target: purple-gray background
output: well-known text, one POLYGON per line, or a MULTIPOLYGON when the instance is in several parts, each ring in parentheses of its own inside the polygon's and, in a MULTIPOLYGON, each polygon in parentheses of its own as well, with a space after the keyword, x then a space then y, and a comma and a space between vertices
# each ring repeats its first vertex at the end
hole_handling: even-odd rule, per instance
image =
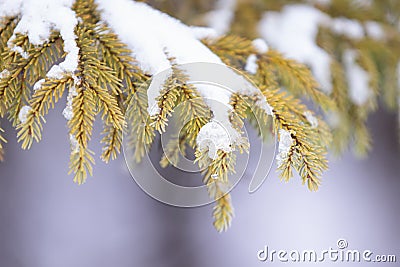
MULTIPOLYGON (((299 250, 310 249, 321 250, 336 246, 338 238, 346 238, 350 249, 369 249, 381 254, 396 254, 399 262, 400 254, 399 202, 400 198, 399 156, 396 117, 383 111, 372 116, 369 123, 374 139, 374 147, 368 159, 358 160, 349 152, 339 160, 331 157, 330 170, 323 176, 323 184, 317 193, 309 192, 297 176, 287 184, 280 182, 274 171, 259 191, 251 195, 247 193, 248 180, 244 179, 233 191, 233 199, 236 215, 228 232, 219 234, 212 227, 211 206, 188 209, 171 207, 155 201, 140 190, 127 171, 122 157, 106 166, 98 157, 100 150, 98 143, 100 128, 98 124, 91 146, 97 153, 94 175, 82 186, 75 185, 68 174, 69 147, 66 123, 61 114, 63 103, 48 115, 42 142, 34 145, 30 151, 22 151, 16 141, 15 132, 7 123, 3 123, 8 141, 5 162, 0 164, 0 267, 35 267, 178 266, 273 266, 282 264, 257 261, 257 251, 267 245, 272 249, 299 250)), ((320 266, 342 266, 345 264, 325 262, 320 266)), ((377 266, 396 266, 400 263, 370 265, 377 266)), ((295 266, 310 266, 296 263, 295 266)))

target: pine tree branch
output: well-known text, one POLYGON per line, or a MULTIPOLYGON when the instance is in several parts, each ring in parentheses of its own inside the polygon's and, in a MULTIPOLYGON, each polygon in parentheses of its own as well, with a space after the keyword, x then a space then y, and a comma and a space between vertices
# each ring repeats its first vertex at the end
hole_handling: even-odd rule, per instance
POLYGON ((120 152, 121 151, 122 141, 122 130, 116 129, 114 126, 106 124, 105 123, 104 128, 102 134, 104 136, 101 142, 104 146, 102 150, 102 154, 101 156, 102 160, 107 163, 111 160, 109 159, 115 160, 120 152))
POLYGON ((326 156, 327 152, 327 147, 330 143, 331 138, 327 127, 322 124, 318 127, 313 127, 312 125, 304 123, 303 115, 306 110, 304 105, 299 104, 298 100, 289 97, 284 93, 273 90, 262 90, 271 106, 273 106, 274 122, 274 130, 283 129, 291 133, 291 137, 295 143, 291 147, 289 154, 286 160, 286 164, 280 166, 282 180, 289 180, 292 176, 291 165, 299 173, 303 180, 303 183, 307 182, 310 190, 316 190, 320 182, 318 177, 328 168, 326 156))
POLYGON ((178 71, 173 69, 173 73, 167 80, 164 84, 159 96, 157 98, 157 103, 159 108, 159 112, 152 118, 152 122, 153 126, 160 134, 166 131, 166 127, 168 124, 168 117, 170 117, 174 111, 175 107, 179 104, 178 100, 180 99, 181 91, 181 87, 179 83, 178 79, 174 74, 178 71))
POLYGON ((233 210, 228 192, 226 190, 229 184, 228 179, 228 173, 234 172, 234 167, 236 160, 236 155, 232 152, 228 153, 220 150, 217 151, 217 157, 215 160, 211 160, 208 156, 208 150, 196 150, 195 153, 196 158, 195 162, 199 164, 200 169, 203 169, 203 181, 207 186, 210 197, 216 201, 213 210, 214 226, 219 233, 228 229, 231 223, 233 216, 233 210))
POLYGON ((40 47, 36 47, 30 44, 26 36, 20 35, 17 36, 13 43, 14 46, 22 47, 28 56, 26 58, 16 51, 7 49, 4 53, 5 54, 4 59, 7 69, 4 69, 10 74, 0 80, 0 101, 3 102, 0 106, 0 114, 4 115, 6 109, 9 114, 9 118, 15 127, 18 122, 18 115, 22 107, 28 103, 31 92, 30 88, 32 87, 34 83, 40 79, 45 77, 47 72, 50 68, 61 56, 61 47, 58 34, 54 33, 50 38, 49 41, 40 47))
POLYGON ((318 84, 313 77, 311 71, 306 66, 289 59, 285 59, 281 54, 273 50, 269 50, 266 54, 262 55, 259 61, 267 63, 259 65, 260 69, 267 64, 273 67, 273 71, 275 74, 279 85, 284 87, 296 96, 305 96, 312 99, 314 103, 326 110, 330 110, 334 108, 334 104, 328 96, 320 90, 318 84))
POLYGON ((17 18, 15 17, 7 17, 3 18, 0 18, 0 65, 0 69, 4 70, 4 58, 3 53, 7 47, 7 43, 13 34, 15 28, 17 24, 17 18))
POLYGON ((17 126, 18 134, 17 133, 18 142, 22 142, 22 149, 29 149, 34 141, 39 142, 41 138, 41 134, 43 127, 41 122, 45 122, 44 117, 48 112, 50 108, 54 108, 54 106, 62 96, 66 88, 67 88, 73 85, 73 81, 72 77, 66 76, 58 80, 56 79, 51 79, 47 78, 40 88, 34 92, 33 96, 29 103, 31 108, 27 114, 25 122, 21 123, 17 126))
POLYGON ((136 162, 140 162, 142 158, 153 142, 155 135, 155 129, 151 124, 151 120, 149 114, 147 110, 148 106, 147 97, 147 82, 144 82, 136 87, 136 91, 128 96, 127 100, 126 119, 129 123, 126 135, 128 140, 127 143, 128 149, 134 150, 134 155, 136 162))
POLYGON ((179 157, 180 153, 184 158, 186 155, 186 137, 183 135, 180 136, 171 138, 167 144, 166 148, 164 149, 164 153, 160 161, 160 167, 165 168, 171 164, 171 165, 176 166, 179 162, 179 157))
POLYGON ((94 164, 93 153, 88 147, 88 143, 91 137, 96 113, 95 94, 87 82, 83 80, 80 85, 76 89, 77 95, 73 100, 73 117, 68 123, 70 130, 70 134, 75 141, 76 139, 76 144, 71 143, 70 169, 69 173, 74 173, 74 182, 81 184, 85 182, 88 174, 91 176, 93 171, 92 164, 94 164))
POLYGON ((7 140, 3 137, 1 133, 4 133, 4 131, 0 126, 0 161, 3 161, 4 159, 4 150, 3 143, 7 143, 7 140))

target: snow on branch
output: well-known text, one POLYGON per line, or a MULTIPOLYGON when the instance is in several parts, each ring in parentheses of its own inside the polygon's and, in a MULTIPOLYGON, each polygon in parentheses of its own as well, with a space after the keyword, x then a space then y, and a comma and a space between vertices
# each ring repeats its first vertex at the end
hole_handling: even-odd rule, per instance
MULTIPOLYGON (((330 98, 317 88, 317 83, 306 66, 285 58, 261 39, 250 40, 233 35, 224 35, 235 12, 236 0, 220 0, 209 22, 215 29, 187 26, 176 19, 151 7, 145 3, 128 0, 0 0, 0 53, 5 56, 0 58, 0 116, 8 116, 18 131, 17 136, 23 149, 28 149, 42 138, 44 118, 62 97, 66 97, 67 103, 63 113, 68 125, 71 149, 70 160, 70 173, 74 173, 74 181, 81 185, 93 173, 94 155, 89 146, 96 117, 103 120, 103 153, 101 157, 106 162, 116 157, 121 150, 123 133, 127 134, 127 150, 132 149, 137 163, 143 158, 155 139, 155 132, 165 133, 169 118, 175 112, 181 127, 177 138, 179 146, 188 146, 195 151, 196 162, 209 166, 204 176, 207 186, 212 186, 206 181, 228 182, 228 173, 234 172, 235 152, 248 151, 249 141, 242 135, 245 118, 263 135, 278 133, 280 137, 279 154, 277 159, 282 178, 290 179, 292 166, 314 191, 319 183, 319 177, 326 168, 326 151, 330 139, 326 124, 296 97, 308 96, 316 105, 325 109, 331 106, 330 98), (274 117, 269 123, 269 115, 274 117)), ((233 215, 229 195, 223 195, 214 211, 215 225, 219 231, 227 228, 233 215)), ((316 58, 320 63, 305 62, 317 68, 317 77, 329 83, 324 66, 329 64, 323 52, 313 45, 304 59, 316 58)), ((324 16, 317 14, 303 28, 313 31, 307 37, 291 42, 306 46, 316 37, 315 26, 310 25, 324 16)), ((368 35, 379 36, 379 30, 376 24, 370 24, 368 35)), ((290 31, 284 28, 276 34, 286 38, 290 31)), ((354 68, 355 58, 350 58, 353 70, 359 73, 360 69, 354 68)), ((180 151, 172 144, 169 151, 180 151)), ((217 196, 226 193, 219 187, 217 196)), ((280 26, 289 27, 291 23, 280 26)))
POLYGON ((53 78, 59 78, 64 73, 72 73, 76 70, 78 63, 78 57, 79 49, 76 44, 75 27, 78 22, 75 12, 71 8, 74 0, 61 0, 56 1, 52 0, 13 0, 11 1, 3 1, 0 6, 0 16, 15 16, 20 13, 21 17, 14 31, 14 34, 8 42, 9 47, 17 51, 22 55, 29 57, 26 51, 23 51, 21 47, 14 47, 13 42, 17 34, 22 34, 27 35, 31 44, 36 45, 41 45, 49 40, 50 36, 53 31, 58 31, 64 42, 64 52, 67 53, 64 62, 53 67, 48 73, 48 77, 53 78))
MULTIPOLYGON (((374 21, 367 21, 363 23, 356 20, 340 17, 336 18, 332 18, 327 14, 312 6, 300 4, 294 5, 286 5, 281 12, 265 12, 259 26, 259 32, 272 46, 282 52, 287 56, 310 66, 316 78, 321 85, 321 89, 328 93, 332 93, 332 77, 331 73, 332 55, 317 45, 317 35, 320 27, 326 28, 337 34, 353 40, 359 40, 367 36, 378 40, 384 38, 385 34, 380 24, 374 21)), ((361 94, 360 99, 351 94, 351 99, 355 101, 354 103, 365 102, 364 96, 368 95, 369 87, 368 83, 364 82, 357 86, 357 93, 361 94)), ((361 81, 366 79, 363 70, 358 71, 352 71, 351 74, 356 76, 354 79, 361 81)), ((354 70, 354 68, 349 68, 349 70, 354 70)), ((354 82, 350 81, 351 85, 354 82)))
MULTIPOLYGON (((96 0, 103 11, 102 18, 119 36, 123 42, 127 43, 143 71, 153 75, 153 81, 148 90, 148 107, 150 115, 155 116, 159 111, 156 102, 164 83, 171 74, 172 67, 169 57, 173 58, 177 65, 200 62, 224 65, 223 61, 196 38, 204 35, 205 29, 188 27, 178 20, 156 10, 143 3, 125 0, 108 1, 104 0, 96 0), (121 21, 121 17, 126 18, 121 21)), ((214 120, 201 131, 198 143, 204 144, 203 139, 212 138, 216 142, 215 146, 227 152, 230 145, 234 145, 239 134, 230 126, 229 115, 230 108, 221 110, 219 107, 215 107, 213 103, 209 102, 209 106, 224 129, 220 129, 214 120), (213 134, 214 131, 227 131, 227 134, 213 134)), ((206 86, 196 86, 202 96, 206 99, 216 99, 225 106, 229 106, 230 97, 234 91, 226 94, 219 92, 218 88, 206 86)), ((257 93, 257 88, 249 86, 244 89, 251 93, 257 93)), ((257 44, 262 51, 266 49, 261 42, 257 40, 257 44)), ((236 91, 243 90, 240 86, 236 86, 236 91)))

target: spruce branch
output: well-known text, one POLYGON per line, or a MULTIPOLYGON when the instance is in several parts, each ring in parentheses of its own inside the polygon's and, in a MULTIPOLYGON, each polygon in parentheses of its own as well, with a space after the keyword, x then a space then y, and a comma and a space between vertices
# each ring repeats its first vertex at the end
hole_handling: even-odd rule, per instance
POLYGON ((179 161, 179 157, 180 153, 184 158, 186 155, 186 136, 182 135, 178 137, 172 137, 168 142, 164 150, 164 153, 160 161, 160 167, 165 168, 170 165, 177 166, 177 165, 179 161))
POLYGON ((205 104, 204 100, 200 95, 194 85, 188 83, 189 79, 187 75, 178 66, 173 66, 172 70, 172 74, 167 80, 158 100, 160 111, 155 120, 156 130, 157 128, 157 120, 159 125, 164 125, 164 129, 167 122, 167 116, 171 116, 175 107, 178 114, 179 122, 176 126, 180 131, 177 137, 172 138, 167 145, 165 154, 162 157, 160 162, 162 167, 166 167, 171 163, 175 165, 178 163, 180 151, 185 156, 185 145, 187 144, 194 149, 196 148, 196 139, 200 129, 211 119, 211 112, 209 107, 205 104))
MULTIPOLYGON (((135 87, 134 82, 136 81, 140 81, 144 79, 143 75, 139 68, 135 65, 136 61, 131 55, 131 51, 127 47, 126 45, 119 40, 117 35, 110 30, 106 25, 102 24, 96 24, 94 32, 94 37, 98 40, 99 44, 98 48, 99 56, 105 64, 107 66, 115 71, 116 75, 121 81, 124 86, 125 92, 127 94, 131 92, 125 90, 127 89, 130 90, 135 87)), ((120 94, 122 90, 118 90, 113 94, 120 94)))
POLYGON ((88 147, 88 142, 90 140, 96 113, 95 93, 88 83, 86 81, 82 81, 76 88, 77 94, 74 98, 73 103, 73 117, 68 123, 70 130, 71 145, 70 168, 69 174, 74 172, 74 182, 81 184, 85 182, 88 174, 91 175, 93 170, 92 164, 94 164, 93 153, 88 147))
POLYGON ((195 161, 203 171, 203 181, 207 186, 210 197, 216 201, 213 209, 214 225, 217 231, 221 232, 227 230, 229 227, 234 214, 230 199, 230 195, 226 190, 229 184, 228 175, 230 172, 234 172, 234 167, 236 160, 236 156, 233 152, 228 153, 220 150, 217 151, 217 159, 211 160, 208 156, 208 150, 201 150, 197 149, 195 152, 196 159, 195 161))
POLYGON ((230 103, 233 109, 230 115, 230 119, 234 127, 240 132, 244 125, 244 120, 247 119, 254 129, 258 131, 259 136, 265 141, 267 142, 268 134, 273 132, 271 121, 272 116, 271 118, 264 110, 260 108, 258 104, 260 100, 260 95, 245 95, 236 93, 231 96, 230 103))
POLYGON ((120 152, 121 152, 122 140, 122 130, 116 128, 112 125, 110 125, 106 123, 104 123, 104 128, 102 133, 103 137, 101 141, 102 144, 104 144, 101 157, 103 161, 107 163, 111 160, 115 160, 120 152))
POLYGON ((334 102, 326 94, 321 91, 310 70, 304 65, 290 59, 286 59, 278 52, 271 49, 264 53, 259 53, 253 46, 252 42, 247 39, 228 35, 215 40, 217 41, 204 40, 205 44, 215 53, 222 58, 225 63, 244 71, 245 65, 248 57, 253 54, 258 54, 257 63, 258 67, 257 72, 254 76, 254 82, 258 85, 275 88, 279 86, 284 87, 297 97, 304 96, 312 99, 317 106, 326 110, 330 110, 335 108, 334 102))
POLYGON ((23 51, 7 47, 3 53, 3 60, 2 73, 6 73, 0 78, 0 115, 4 116, 6 111, 9 113, 8 117, 15 127, 19 122, 18 115, 22 107, 28 103, 31 94, 30 89, 37 80, 44 77, 46 72, 51 65, 57 58, 60 53, 59 44, 57 44, 58 36, 55 34, 50 37, 48 42, 43 45, 43 47, 36 47, 30 44, 29 43, 27 37, 23 35, 17 35, 12 42, 12 47, 18 47, 23 51))
POLYGON ((81 18, 84 24, 87 25, 94 25, 99 22, 100 18, 100 12, 98 11, 98 7, 94 0, 76 0, 73 5, 72 8, 75 12, 77 16, 77 17, 81 18))
POLYGON ((139 80, 143 80, 143 75, 140 71, 134 64, 135 60, 130 56, 131 52, 124 43, 119 40, 117 35, 110 30, 105 24, 100 22, 100 14, 97 6, 94 1, 76 1, 74 8, 77 14, 83 21, 86 27, 89 28, 88 32, 89 38, 96 41, 96 54, 92 56, 102 62, 96 62, 103 70, 104 78, 99 80, 99 86, 95 91, 100 102, 100 106, 104 111, 102 117, 104 123, 101 143, 104 143, 101 159, 107 162, 111 159, 115 159, 121 150, 122 140, 122 135, 124 103, 127 96, 135 91, 135 83, 139 80), (110 93, 106 92, 110 89, 110 93))
POLYGON ((274 50, 270 50, 265 54, 262 57, 259 61, 267 63, 259 65, 261 72, 267 73, 267 79, 269 78, 268 71, 261 69, 264 67, 273 68, 272 72, 274 72, 278 81, 279 85, 284 87, 294 95, 297 96, 304 96, 312 99, 314 103, 326 110, 330 110, 334 108, 334 104, 328 96, 320 90, 320 87, 313 77, 311 71, 304 65, 292 60, 284 58, 281 54, 274 50))
POLYGON ((17 18, 15 17, 3 17, 5 18, 0 18, 0 56, 1 54, 0 58, 0 69, 4 70, 4 63, 3 52, 6 50, 8 41, 12 36, 15 28, 17 24, 17 18))
POLYGON ((34 141, 39 142, 41 138, 41 133, 43 129, 42 122, 45 122, 44 116, 47 114, 50 108, 54 108, 54 106, 62 96, 66 88, 73 85, 73 78, 69 76, 65 76, 60 79, 53 79, 47 78, 40 88, 34 92, 32 98, 29 102, 30 109, 26 115, 25 122, 21 122, 17 127, 18 132, 17 136, 18 138, 18 142, 22 142, 22 149, 29 149, 34 141))
MULTIPOLYGON (((78 0, 71 6, 73 24, 67 41, 58 27, 50 28, 51 34, 43 43, 32 45, 29 33, 14 33, 18 21, 24 14, 9 18, 1 18, 0 29, 0 117, 7 116, 18 129, 18 139, 24 149, 30 148, 33 142, 40 140, 45 116, 67 89, 67 116, 71 149, 69 173, 73 173, 75 183, 82 184, 93 171, 94 157, 89 145, 96 116, 100 114, 103 125, 102 140, 103 148, 101 159, 107 162, 117 157, 122 148, 122 134, 126 133, 128 148, 133 150, 137 163, 141 160, 154 141, 156 132, 164 133, 171 117, 176 116, 180 132, 170 140, 160 162, 161 167, 178 163, 179 153, 186 154, 186 147, 194 148, 196 161, 204 171, 204 182, 207 186, 210 196, 216 203, 213 213, 214 225, 218 231, 225 231, 229 226, 234 213, 227 189, 229 185, 228 175, 235 171, 236 151, 242 153, 248 150, 248 141, 240 139, 246 119, 259 131, 263 138, 270 137, 274 131, 282 144, 287 137, 290 142, 279 161, 278 169, 283 180, 288 181, 296 171, 311 190, 316 190, 320 184, 320 178, 327 167, 326 152, 332 138, 328 125, 299 99, 303 97, 310 98, 317 108, 321 108, 328 114, 333 113, 341 119, 339 126, 335 128, 335 144, 342 150, 351 138, 360 153, 365 153, 371 142, 365 123, 369 113, 375 109, 382 85, 392 87, 386 94, 387 102, 395 108, 397 104, 389 100, 398 96, 394 68, 400 55, 390 48, 383 49, 385 43, 363 40, 355 40, 321 28, 317 42, 334 59, 331 66, 333 89, 331 96, 323 93, 311 72, 305 65, 287 59, 275 50, 262 49, 249 39, 230 35, 202 40, 206 47, 192 36, 190 28, 180 24, 182 30, 171 43, 162 41, 163 33, 156 36, 164 53, 155 53, 155 62, 145 62, 140 53, 148 52, 146 47, 141 49, 138 40, 121 35, 121 27, 110 18, 108 12, 98 9, 97 4, 112 9, 105 1, 78 0), (228 150, 218 149, 215 158, 210 158, 208 149, 200 148, 197 140, 202 127, 215 121, 219 112, 205 103, 205 91, 191 84, 189 77, 164 51, 173 51, 179 59, 181 42, 193 44, 197 51, 202 51, 209 62, 220 62, 217 56, 228 66, 243 72, 243 76, 249 77, 261 91, 255 92, 248 88, 239 88, 231 95, 229 117, 224 123, 237 132, 238 138, 234 144, 227 144, 228 150), (350 49, 358 51, 355 64, 368 74, 372 91, 371 98, 362 105, 357 105, 349 99, 350 87, 348 83, 343 56, 350 49), (172 68, 172 73, 166 80, 156 100, 160 112, 150 117, 147 87, 160 62, 172 68), (77 51, 78 57, 66 71, 59 62, 72 55, 71 50, 77 51), (256 65, 252 72, 246 66, 251 58, 256 65), (59 75, 49 75, 53 67, 58 67, 59 75), (393 58, 388 66, 384 66, 387 58, 393 58), (269 104, 272 108, 272 118, 269 117, 269 104), (385 59, 378 58, 382 51, 385 59)), ((171 22, 167 16, 162 16, 147 6, 126 1, 126 8, 140 9, 160 18, 167 23, 171 22)), ((249 7, 247 3, 241 1, 240 6, 248 12, 257 12, 248 25, 252 28, 261 17, 261 11, 249 7)), ((261 5, 278 11, 292 0, 278 3, 265 3, 261 5)), ((240 32, 241 23, 234 22, 232 30, 240 32)), ((3 149, 1 141, 6 141, 0 135, 0 159, 3 149)), ((256 37, 256 29, 250 29, 251 38, 256 37)), ((388 37, 394 45, 398 43, 397 38, 388 37)), ((140 35, 145 43, 153 40, 140 35)), ((202 59, 200 57, 189 57, 184 60, 202 59)), ((173 20, 170 27, 180 23, 173 20)))
POLYGON ((0 161, 3 161, 4 159, 4 150, 3 143, 7 143, 7 141, 2 135, 3 132, 4 134, 4 130, 0 127, 0 161))
MULTIPOLYGON (((281 62, 275 55, 271 61, 272 64, 263 62, 258 54, 258 68, 256 81, 268 87, 271 83, 275 89, 274 79, 276 75, 280 86, 285 86, 293 95, 310 97, 322 106, 332 120, 334 135, 333 149, 339 154, 353 145, 356 151, 367 153, 369 134, 366 130, 366 120, 369 115, 376 110, 379 97, 383 98, 385 106, 396 113, 398 109, 399 88, 398 81, 399 77, 398 66, 400 59, 400 34, 397 26, 399 22, 400 6, 396 1, 372 1, 367 3, 347 0, 322 3, 312 3, 308 1, 298 0, 267 2, 259 0, 241 1, 231 11, 232 23, 226 31, 232 34, 239 34, 243 37, 252 38, 262 37, 285 53, 291 54, 298 59, 313 65, 313 71, 318 71, 314 67, 329 64, 329 60, 322 64, 317 54, 314 59, 309 53, 309 48, 302 50, 294 38, 291 46, 290 41, 283 43, 282 38, 289 39, 290 28, 297 27, 296 23, 305 25, 302 36, 317 34, 315 41, 316 46, 330 61, 331 86, 327 85, 327 93, 332 88, 332 95, 328 98, 314 90, 309 91, 310 86, 303 87, 304 83, 303 77, 309 78, 309 75, 302 75, 304 68, 298 69, 296 65, 285 59, 281 62), (366 72, 369 84, 362 86, 364 91, 371 91, 366 105, 359 107, 351 107, 365 93, 361 92, 355 97, 350 97, 355 86, 347 86, 355 77, 339 77, 347 71, 343 57, 347 50, 357 51, 359 55, 356 64, 366 72), (316 26, 312 31, 307 25, 314 20, 307 17, 308 12, 301 13, 301 8, 295 13, 294 4, 326 18, 312 22, 316 26), (285 37, 278 34, 267 34, 276 26, 286 32, 285 37), (337 99, 338 94, 342 95, 340 102, 336 108, 327 102, 337 99), (356 130, 351 130, 351 123, 354 119, 358 121, 356 130), (269 68, 267 73, 259 75, 265 67, 269 68), (277 19, 267 20, 270 15, 277 19), (279 25, 274 26, 274 22, 280 21, 279 25), (303 15, 304 21, 297 19, 303 15), (277 67, 270 66, 274 64, 278 62, 277 67), (259 79, 266 75, 268 79, 259 79), (354 31, 347 31, 351 27, 354 31), (292 68, 289 73, 287 68, 292 68), (299 95, 304 89, 308 89, 299 95)), ((227 63, 238 68, 243 67, 248 56, 255 53, 249 49, 250 43, 244 39, 238 40, 227 35, 216 41, 210 39, 203 41, 227 63)), ((270 50, 270 54, 275 52, 270 50)))
POLYGON ((215 187, 212 190, 215 192, 216 204, 213 208, 213 214, 214 220, 213 224, 218 232, 226 231, 230 227, 234 214, 233 206, 232 206, 230 194, 226 194, 222 189, 221 191, 221 186, 219 182, 216 182, 209 187, 215 187))
POLYGON ((135 157, 136 162, 140 162, 142 158, 150 147, 154 140, 155 134, 155 130, 151 123, 150 116, 148 112, 147 87, 149 81, 143 81, 142 84, 138 85, 133 93, 129 95, 126 101, 127 110, 125 115, 127 121, 132 122, 128 127, 126 137, 127 135, 127 139, 128 149, 133 149, 135 157))
MULTIPOLYGON (((93 0, 89 1, 76 1, 74 7, 77 14, 83 21, 88 30, 88 38, 96 42, 92 45, 96 47, 96 54, 92 57, 102 61, 95 63, 102 68, 105 75, 99 82, 99 87, 95 91, 104 112, 102 116, 104 123, 101 143, 104 143, 101 159, 107 162, 111 159, 115 159, 120 152, 122 143, 123 121, 123 114, 125 108, 124 104, 138 99, 129 96, 136 93, 136 83, 144 81, 145 77, 141 72, 138 67, 134 65, 135 61, 126 45, 119 40, 118 36, 109 29, 109 27, 100 21, 100 14, 97 6, 93 0), (106 92, 105 88, 109 89, 110 93, 106 92)), ((143 151, 138 154, 143 155, 144 150, 139 149, 136 151, 143 151)), ((143 106, 139 110, 144 111, 143 106)), ((142 105, 142 103, 137 104, 142 105)))
MULTIPOLYGON (((243 69, 248 56, 252 54, 258 54, 257 63, 258 67, 257 72, 254 76, 256 83, 260 88, 269 103, 273 108, 274 123, 273 128, 277 134, 280 128, 291 132, 295 143, 292 147, 283 164, 279 166, 281 178, 287 181, 293 176, 292 169, 296 170, 307 184, 310 190, 316 190, 320 183, 319 178, 327 167, 326 152, 331 140, 329 128, 321 119, 316 119, 319 124, 317 128, 310 123, 305 115, 307 113, 315 115, 295 97, 304 96, 311 98, 318 107, 323 107, 326 111, 335 110, 333 102, 329 97, 318 89, 318 85, 311 73, 305 66, 294 61, 285 59, 276 51, 270 50, 263 54, 259 54, 252 46, 251 40, 224 37, 212 42, 207 40, 203 41, 227 63, 234 63, 235 67, 243 69), (280 91, 281 85, 290 91, 286 93, 280 91)), ((231 120, 236 127, 242 127, 244 118, 251 118, 256 116, 259 122, 268 122, 268 117, 265 112, 257 108, 253 108, 259 99, 259 96, 234 95, 231 99, 235 113, 231 114, 231 120), (248 114, 244 113, 250 106, 252 111, 248 114)), ((261 129, 256 119, 250 120, 260 133, 268 133, 268 127, 261 129)))
MULTIPOLYGON (((73 99, 72 106, 73 114, 72 119, 67 123, 70 129, 71 143, 72 148, 71 157, 70 172, 75 174, 74 181, 80 184, 84 183, 88 174, 92 176, 92 164, 94 164, 93 153, 88 147, 88 143, 92 134, 94 120, 97 113, 102 113, 102 119, 106 125, 113 127, 117 131, 122 131, 125 123, 123 115, 117 100, 109 91, 114 92, 122 85, 113 71, 97 58, 97 52, 94 41, 90 37, 92 30, 83 26, 78 23, 77 32, 77 44, 80 49, 79 56, 78 72, 77 76, 79 80, 74 84, 77 94, 73 99)), ((120 143, 117 136, 106 135, 106 138, 112 141, 105 149, 105 154, 103 154, 103 159, 108 160, 111 155, 119 150, 120 143)))
POLYGON ((156 115, 152 117, 153 122, 152 123, 155 128, 160 134, 166 131, 166 127, 168 124, 168 117, 170 117, 174 111, 174 109, 177 105, 180 97, 181 91, 181 87, 179 83, 178 79, 175 74, 176 72, 173 67, 171 76, 169 76, 164 84, 159 96, 156 98, 159 110, 156 115))
POLYGON ((295 169, 303 179, 303 183, 307 182, 310 190, 317 190, 319 183, 319 178, 323 172, 328 168, 326 156, 327 152, 327 147, 331 140, 329 132, 326 126, 322 125, 318 127, 314 127, 308 123, 305 123, 305 119, 303 115, 307 110, 304 105, 300 104, 299 100, 287 95, 286 93, 275 90, 263 90, 264 94, 273 108, 274 120, 274 130, 284 129, 289 132, 294 142, 290 149, 289 154, 285 161, 286 163, 279 166, 281 173, 281 178, 287 181, 292 177, 291 166, 295 169))
POLYGON ((257 54, 250 40, 245 38, 240 37, 235 35, 225 35, 215 40, 213 39, 206 39, 202 40, 204 44, 208 47, 217 55, 222 59, 225 64, 241 69, 243 69, 246 63, 248 56, 252 54, 257 54))
MULTIPOLYGON (((332 111, 330 115, 334 122, 332 126, 333 138, 332 148, 336 154, 341 154, 352 145, 357 155, 361 156, 365 156, 371 148, 371 139, 370 134, 366 127, 366 121, 370 113, 376 110, 377 106, 377 101, 379 93, 382 89, 381 84, 388 78, 384 78, 382 73, 387 67, 382 67, 381 60, 376 53, 387 53, 386 49, 376 51, 374 47, 378 42, 369 39, 356 41, 343 37, 338 36, 330 30, 325 30, 324 34, 320 35, 320 42, 327 51, 329 51, 333 59, 331 64, 332 82, 332 90, 331 97, 336 103, 337 109, 332 111), (369 86, 370 93, 366 102, 361 105, 354 103, 350 97, 350 89, 348 81, 352 77, 347 77, 346 72, 346 68, 344 60, 345 54, 349 49, 355 49, 357 52, 355 63, 363 69, 369 76, 369 86), (336 36, 339 40, 333 39, 336 36)), ((396 56, 392 55, 393 59, 396 56)))
POLYGON ((209 107, 205 104, 204 99, 200 95, 194 86, 186 83, 181 87, 181 99, 179 100, 181 104, 180 108, 181 112, 179 113, 180 121, 185 123, 181 130, 183 135, 185 136, 186 140, 190 147, 195 148, 196 144, 196 139, 199 132, 202 127, 210 120, 211 116, 211 111, 209 107))

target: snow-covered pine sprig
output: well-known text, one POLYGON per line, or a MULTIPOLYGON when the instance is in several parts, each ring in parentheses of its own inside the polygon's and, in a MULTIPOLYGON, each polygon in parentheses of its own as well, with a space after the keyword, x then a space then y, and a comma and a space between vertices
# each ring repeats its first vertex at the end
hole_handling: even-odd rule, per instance
MULTIPOLYGON (((376 110, 380 99, 389 110, 399 113, 400 86, 398 82, 400 75, 398 68, 400 60, 400 6, 399 1, 391 1, 371 0, 367 1, 347 0, 334 1, 294 0, 267 1, 261 0, 240 1, 210 0, 203 7, 203 16, 196 17, 196 21, 211 26, 218 25, 226 18, 230 19, 222 30, 248 38, 262 37, 272 46, 286 56, 309 66, 323 89, 336 104, 336 109, 327 112, 327 119, 333 131, 332 149, 339 154, 352 147, 358 155, 366 155, 371 147, 371 137, 366 125, 369 115, 376 110), (221 10, 221 3, 229 2, 229 8, 224 9, 224 16, 209 16, 221 10)), ((156 7, 174 14, 178 8, 157 1, 147 0, 156 7)), ((186 10, 200 6, 197 0, 185 0, 186 10)), ((183 15, 183 19, 192 20, 183 15)))
MULTIPOLYGON (((190 27, 142 3, 127 0, 103 1, 66 0, 16 1, 1 1, 0 10, 1 70, 0 85, 0 116, 8 116, 18 130, 18 138, 24 149, 30 148, 34 141, 40 141, 45 116, 63 95, 67 93, 67 106, 63 113, 68 122, 71 149, 70 172, 74 173, 74 181, 81 185, 92 172, 93 153, 88 147, 96 114, 101 114, 104 130, 102 160, 107 161, 115 158, 121 149, 122 132, 125 127, 125 119, 133 124, 127 134, 128 144, 135 152, 135 159, 139 162, 154 141, 156 131, 163 133, 171 116, 178 116, 184 123, 177 145, 192 147, 196 152, 196 160, 201 165, 210 163, 204 174, 204 182, 208 185, 211 197, 217 200, 213 215, 215 219, 214 225, 219 231, 227 229, 233 215, 230 197, 225 191, 229 173, 234 171, 235 151, 246 151, 248 143, 241 135, 244 119, 258 116, 265 124, 260 131, 266 137, 273 131, 279 134, 282 150, 278 159, 282 177, 287 181, 292 175, 291 168, 295 169, 312 190, 316 190, 322 173, 326 168, 326 149, 330 136, 325 123, 300 102, 297 97, 308 95, 316 105, 325 109, 331 106, 330 100, 320 91, 310 72, 302 65, 284 58, 260 40, 253 41, 233 36, 216 37, 210 30, 190 27), (194 62, 206 62, 231 66, 246 71, 261 90, 242 88, 223 98, 228 108, 222 111, 215 108, 205 100, 209 93, 189 83, 189 79, 179 65, 194 62), (158 91, 147 90, 151 77, 166 69, 172 69, 158 91), (235 139, 228 141, 215 121, 216 117, 221 121, 235 139), (216 150, 201 141, 216 137, 216 150), (173 112, 179 104, 183 105, 184 112, 173 112), (267 129, 269 113, 275 118, 267 129), (281 87, 288 88, 287 92, 282 92, 281 87)), ((172 144, 166 153, 176 153, 172 144)), ((168 162, 163 158, 160 165, 166 166, 168 162)))

